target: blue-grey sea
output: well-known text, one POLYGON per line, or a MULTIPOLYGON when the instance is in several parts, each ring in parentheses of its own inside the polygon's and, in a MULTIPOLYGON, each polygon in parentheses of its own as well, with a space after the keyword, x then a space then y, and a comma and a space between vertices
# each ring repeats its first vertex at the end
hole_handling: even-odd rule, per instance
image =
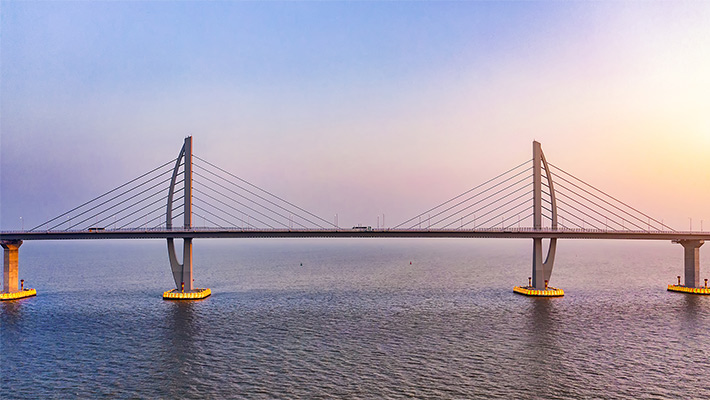
MULTIPOLYGON (((525 285, 530 274, 532 240, 454 239, 206 239, 193 242, 196 286, 212 288, 213 296, 200 302, 162 301, 162 292, 173 287, 164 240, 25 242, 20 249, 20 274, 28 286, 38 289, 37 297, 0 304, 0 399, 134 398, 155 399, 477 399, 706 399, 710 398, 710 297, 666 292, 666 285, 682 274, 683 247, 669 242, 560 241, 551 284, 566 291, 564 298, 538 299, 513 294, 513 285, 525 285)), ((710 279, 710 258, 702 250, 701 276, 710 279)))

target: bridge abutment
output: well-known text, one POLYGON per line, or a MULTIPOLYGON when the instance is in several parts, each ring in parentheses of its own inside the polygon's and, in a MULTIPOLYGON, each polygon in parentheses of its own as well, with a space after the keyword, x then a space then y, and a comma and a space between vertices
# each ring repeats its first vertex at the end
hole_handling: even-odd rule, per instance
POLYGON ((1 240, 0 244, 4 250, 3 273, 3 291, 0 295, 0 300, 13 300, 36 295, 35 289, 24 289, 24 287, 20 287, 19 272, 19 248, 23 242, 22 240, 1 240))

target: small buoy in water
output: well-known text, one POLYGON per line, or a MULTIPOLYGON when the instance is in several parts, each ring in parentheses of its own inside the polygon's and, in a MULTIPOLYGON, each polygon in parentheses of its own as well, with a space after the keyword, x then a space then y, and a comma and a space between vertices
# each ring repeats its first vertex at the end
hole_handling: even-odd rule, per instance
POLYGON ((412 265, 412 262, 410 260, 410 265, 412 265))
POLYGON ((302 262, 301 264, 300 262, 300 266, 303 266, 302 262))

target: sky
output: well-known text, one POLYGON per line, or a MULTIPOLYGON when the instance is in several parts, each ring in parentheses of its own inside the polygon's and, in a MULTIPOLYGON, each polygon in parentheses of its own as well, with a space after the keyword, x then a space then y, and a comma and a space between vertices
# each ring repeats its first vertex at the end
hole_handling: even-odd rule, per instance
POLYGON ((374 224, 383 213, 392 227, 532 157, 532 140, 541 141, 547 160, 679 230, 710 226, 710 2, 566 2, 364 1, 360 2, 114 1, 0 1, 0 231, 34 226, 176 157, 185 136, 193 135, 195 154, 329 220, 337 213, 340 225, 374 224))

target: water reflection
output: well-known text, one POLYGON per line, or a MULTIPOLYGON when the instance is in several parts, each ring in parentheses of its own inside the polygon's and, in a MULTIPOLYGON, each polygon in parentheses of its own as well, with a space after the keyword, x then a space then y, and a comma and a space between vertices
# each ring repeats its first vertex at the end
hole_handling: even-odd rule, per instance
POLYGON ((680 305, 680 313, 682 316, 681 325, 684 331, 691 334, 698 334, 697 328, 702 325, 704 317, 704 304, 706 299, 700 297, 696 295, 685 294, 683 300, 680 305))
POLYGON ((195 377, 200 375, 195 372, 198 370, 200 350, 198 345, 199 339, 199 315, 194 302, 189 301, 185 302, 170 302, 168 311, 166 315, 166 330, 164 341, 166 358, 164 363, 165 387, 170 395, 183 398, 194 386, 195 377))
POLYGON ((530 306, 527 311, 526 328, 523 354, 526 374, 522 375, 522 384, 532 393, 542 394, 548 392, 550 383, 555 382, 557 375, 557 365, 561 350, 559 347, 558 332, 559 327, 555 317, 556 303, 559 299, 543 298, 530 298, 530 306))
POLYGON ((23 306, 22 302, 28 299, 21 299, 23 300, 5 301, 0 304, 0 310, 2 310, 1 317, 2 315, 2 323, 3 329, 6 329, 8 325, 13 325, 20 321, 22 317, 23 312, 23 306))
POLYGON ((540 352, 536 358, 546 358, 552 345, 555 341, 555 334, 556 324, 552 316, 554 308, 553 302, 557 299, 541 298, 530 299, 532 303, 529 310, 528 321, 528 330, 530 337, 530 345, 536 351, 540 352))
POLYGON ((692 295, 684 295, 685 299, 683 306, 683 310, 687 321, 693 322, 697 319, 699 312, 701 312, 698 296, 692 295))

